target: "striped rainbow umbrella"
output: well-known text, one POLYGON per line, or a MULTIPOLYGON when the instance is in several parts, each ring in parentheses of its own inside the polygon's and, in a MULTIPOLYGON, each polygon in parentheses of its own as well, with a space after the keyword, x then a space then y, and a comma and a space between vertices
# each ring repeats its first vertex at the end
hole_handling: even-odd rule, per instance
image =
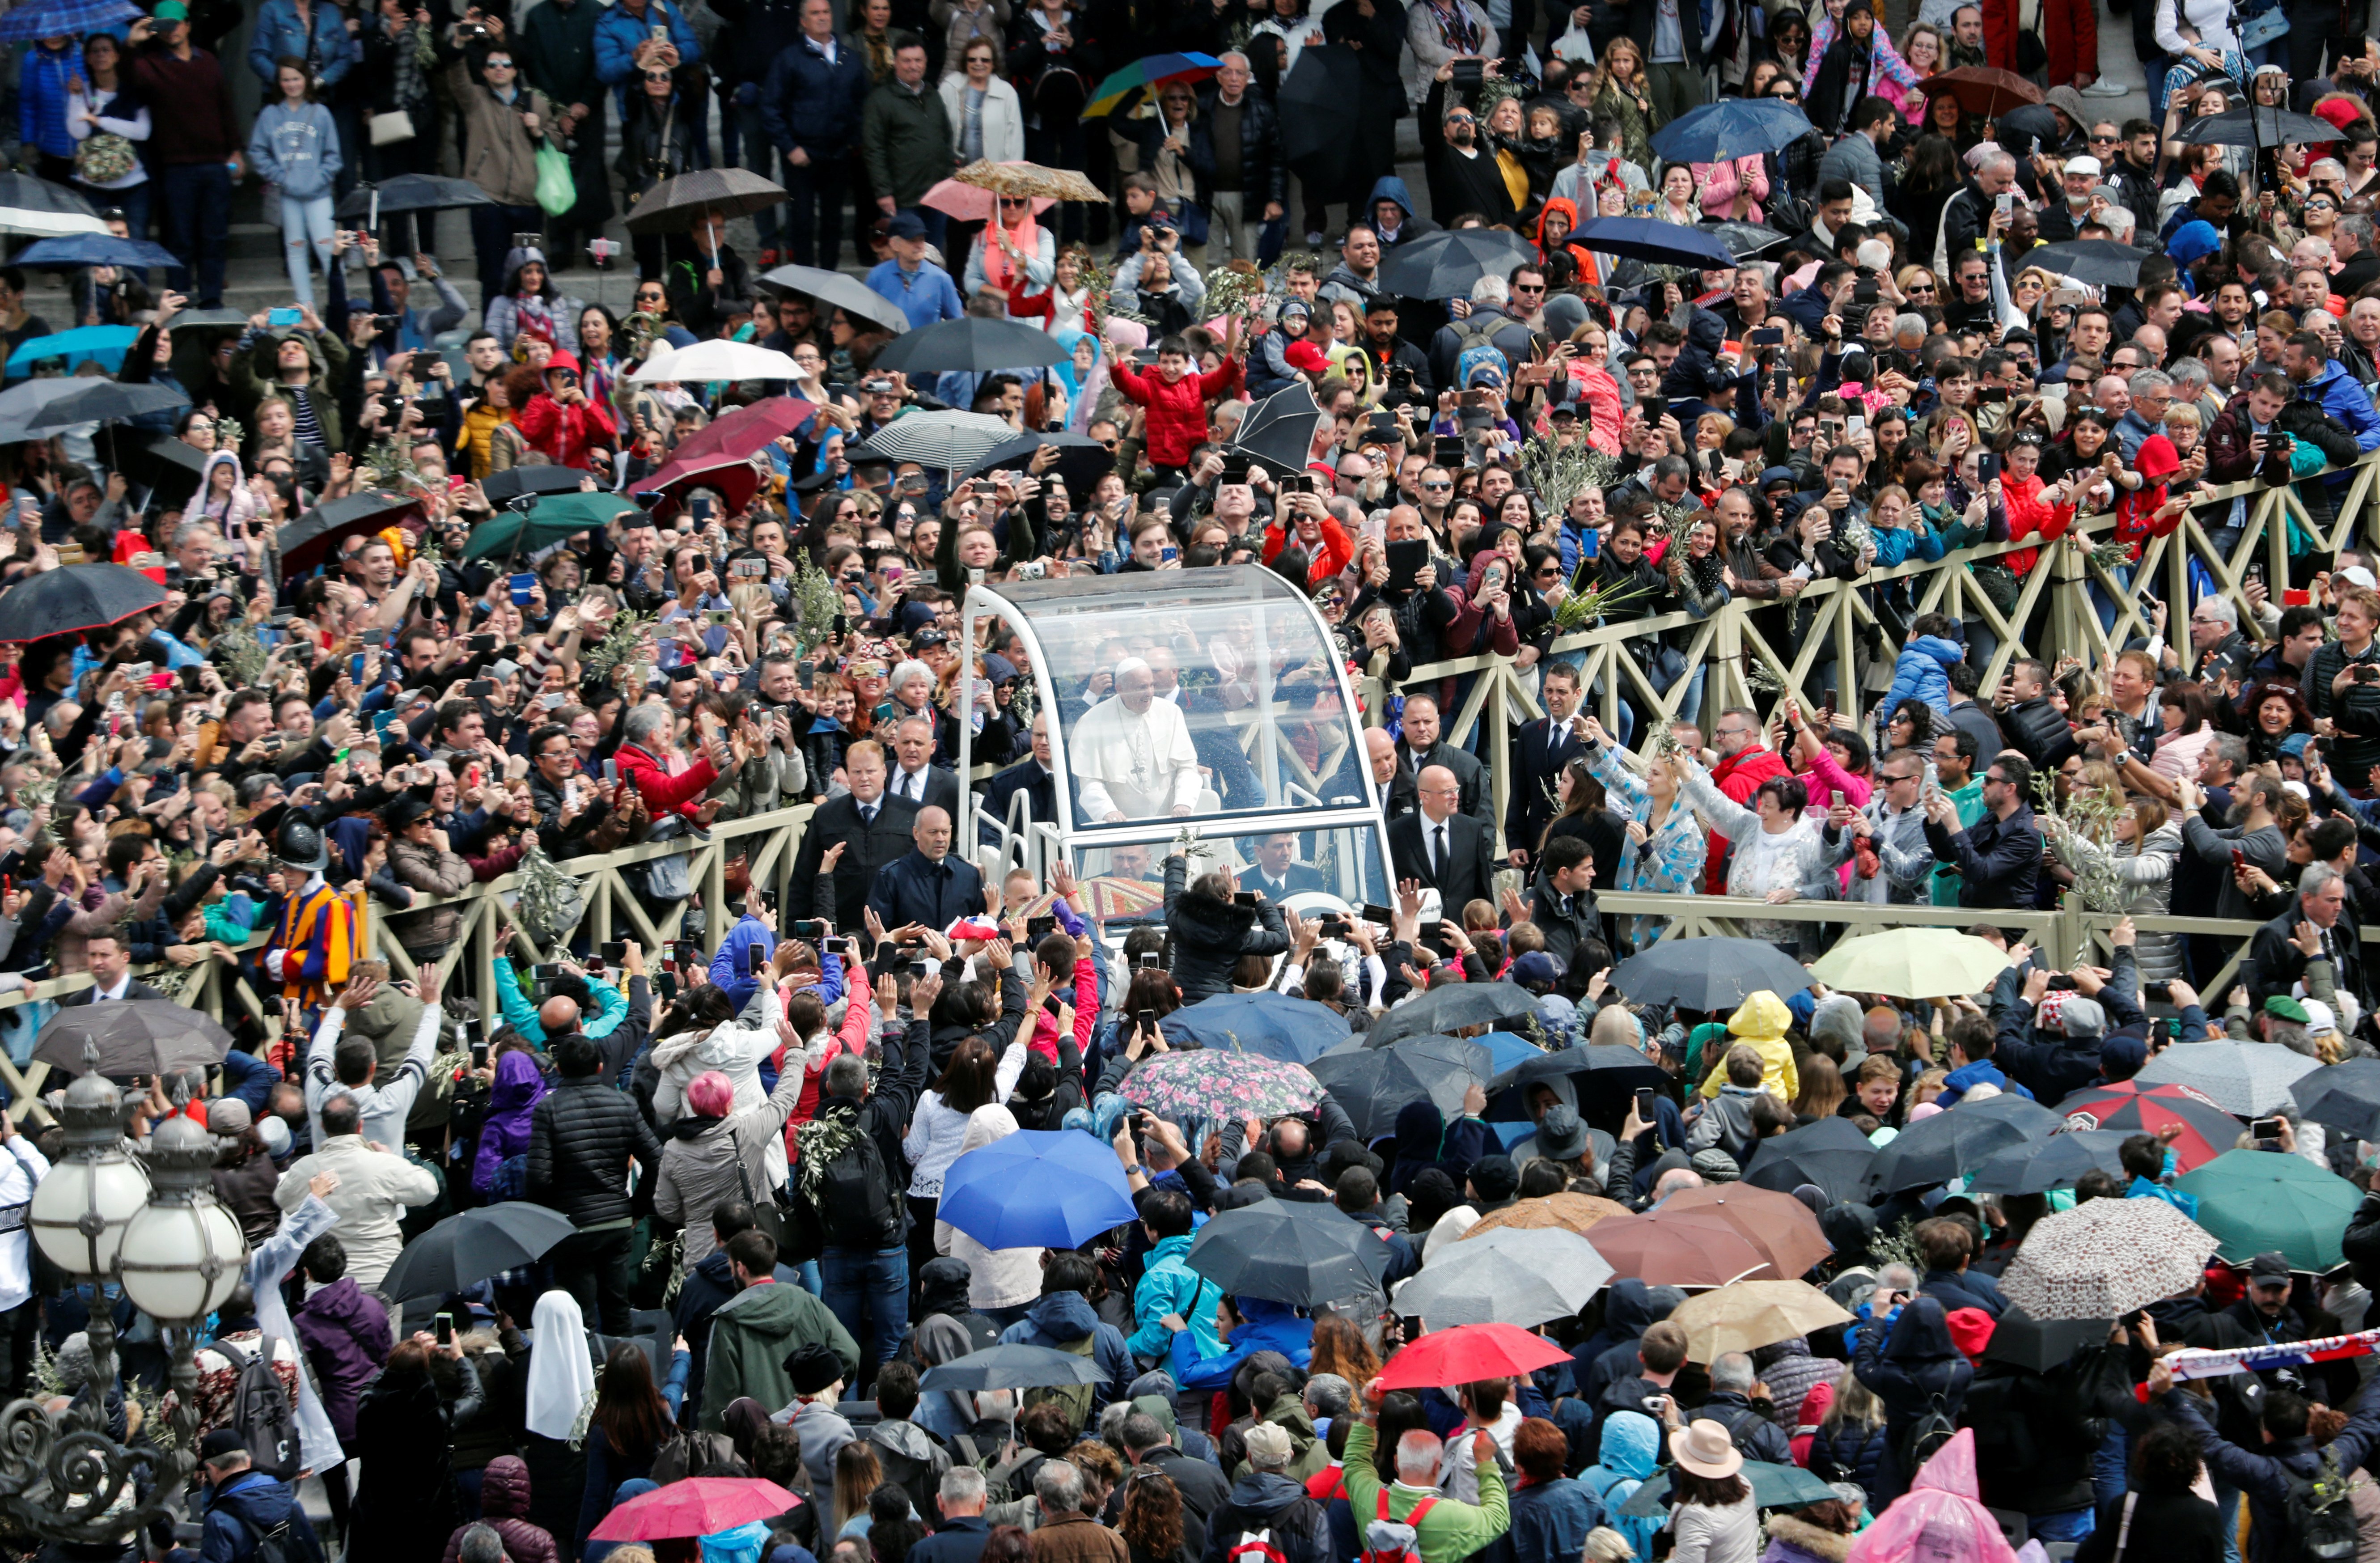
POLYGON ((1173 80, 1204 81, 1220 70, 1220 61, 1213 56, 1194 52, 1163 54, 1147 56, 1111 74, 1100 84, 1089 103, 1081 111, 1084 117, 1107 115, 1135 91, 1153 88, 1173 80))

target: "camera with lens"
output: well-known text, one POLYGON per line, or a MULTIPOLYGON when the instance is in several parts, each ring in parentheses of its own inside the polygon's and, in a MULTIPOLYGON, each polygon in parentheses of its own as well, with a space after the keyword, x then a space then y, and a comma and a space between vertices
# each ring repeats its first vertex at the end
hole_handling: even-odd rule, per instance
POLYGON ((1017 579, 1037 580, 1046 577, 1046 562, 1035 561, 1018 564, 1013 572, 1017 579))

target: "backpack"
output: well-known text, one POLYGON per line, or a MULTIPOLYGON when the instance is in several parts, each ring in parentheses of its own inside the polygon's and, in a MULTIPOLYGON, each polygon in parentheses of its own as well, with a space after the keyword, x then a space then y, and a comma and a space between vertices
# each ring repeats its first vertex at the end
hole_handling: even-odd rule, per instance
POLYGON ((744 1465, 732 1438, 726 1435, 680 1428, 673 1430, 661 1445, 654 1457, 651 1480, 661 1485, 703 1473, 713 1466, 722 1464, 744 1465))
POLYGON ((1365 1547, 1358 1563, 1423 1563, 1418 1539, 1418 1525, 1439 1500, 1435 1495, 1421 1498, 1402 1521, 1390 1519, 1388 1492, 1384 1489, 1378 1493, 1377 1517, 1366 1528, 1365 1547))
POLYGON ((250 1563, 322 1563, 319 1545, 310 1546, 304 1539, 293 1533, 290 1521, 285 1521, 269 1529, 260 1527, 246 1512, 226 1505, 212 1511, 225 1513, 237 1521, 255 1542, 250 1563))
POLYGON ((279 1481, 293 1482, 304 1466, 300 1438, 289 1394, 273 1370, 273 1337, 262 1335, 257 1352, 219 1339, 212 1348, 232 1361, 237 1371, 225 1425, 240 1434, 251 1453, 251 1468, 279 1481))
MULTIPOLYGON (((1079 1434, 1090 1419, 1093 1404, 1094 1386, 1085 1383, 1026 1389, 1019 1411, 1046 1402, 1056 1402, 1066 1412, 1071 1427, 1079 1434)), ((1095 1327, 1077 1340, 1056 1346, 1056 1350, 1085 1358, 1094 1357, 1098 1331, 1095 1327)))
POLYGON ((1239 1538, 1225 1549, 1225 1563, 1287 1563, 1285 1556, 1271 1541, 1269 1526, 1257 1531, 1243 1532, 1239 1538))
POLYGON ((900 1241, 902 1208, 874 1135, 863 1131, 822 1170, 818 1214, 824 1242, 831 1246, 880 1249, 900 1241))
POLYGON ((2284 1509, 2286 1538, 2275 1554, 2297 1563, 2351 1563, 2357 1557, 2361 1526, 2350 1497, 2348 1473, 2342 1473, 2333 1454, 2325 1450, 2312 1477, 2285 1472, 2287 1489, 2284 1509))
POLYGON ((1927 1409, 1902 1429, 1896 1447, 1903 1477, 1911 1476, 1957 1434, 1958 1424, 1948 1409, 1944 1398, 1937 1394, 1932 1398, 1927 1409))

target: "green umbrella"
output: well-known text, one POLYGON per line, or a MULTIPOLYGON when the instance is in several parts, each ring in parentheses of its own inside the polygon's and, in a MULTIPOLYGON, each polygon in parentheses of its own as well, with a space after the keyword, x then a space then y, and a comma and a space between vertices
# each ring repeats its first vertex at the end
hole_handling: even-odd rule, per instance
MULTIPOLYGON (((1782 1465, 1746 1459, 1741 1472, 1750 1484, 1756 1508, 1793 1508, 1826 1501, 1837 1496, 1831 1486, 1815 1473, 1799 1466, 1782 1465)), ((1645 1517, 1661 1513, 1670 1492, 1669 1472, 1662 1471, 1645 1482, 1621 1508, 1620 1513, 1632 1517, 1645 1517)))
POLYGON ((2295 1155, 2238 1148, 2226 1153, 2177 1181, 2175 1187, 2197 1199, 2196 1223, 2217 1237, 2219 1257, 2241 1265, 2259 1253, 2278 1250, 2293 1269, 2320 1274, 2342 1263, 2340 1235, 2363 1197, 2352 1183, 2295 1155))
POLYGON ((618 494, 584 491, 555 494, 522 496, 534 502, 524 510, 505 508, 492 518, 472 527, 463 558, 468 559, 499 556, 538 549, 579 532, 601 527, 619 515, 641 510, 635 503, 618 494))

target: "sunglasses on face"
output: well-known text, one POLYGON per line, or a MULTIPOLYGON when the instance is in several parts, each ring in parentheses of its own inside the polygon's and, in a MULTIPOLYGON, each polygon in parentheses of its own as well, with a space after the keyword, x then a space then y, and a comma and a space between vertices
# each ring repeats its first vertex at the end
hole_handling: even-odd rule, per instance
POLYGON ((1468 114, 1455 114, 1445 116, 1444 124, 1476 124, 1474 116, 1468 114))

